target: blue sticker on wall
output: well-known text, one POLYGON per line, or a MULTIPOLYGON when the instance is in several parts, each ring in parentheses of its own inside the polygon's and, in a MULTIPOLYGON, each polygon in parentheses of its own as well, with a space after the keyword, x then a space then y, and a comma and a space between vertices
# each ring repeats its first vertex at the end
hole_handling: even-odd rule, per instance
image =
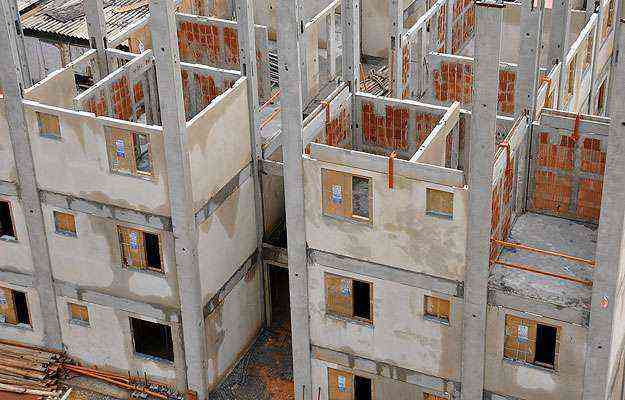
POLYGON ((125 145, 125 144, 123 140, 119 139, 115 141, 115 142, 116 153, 118 157, 126 158, 125 145))
POLYGON ((131 232, 130 235, 130 245, 131 249, 136 250, 139 248, 138 243, 138 239, 137 232, 131 232))
POLYGON ((332 202, 337 205, 343 204, 342 203, 343 199, 342 190, 342 186, 338 185, 333 185, 332 188, 332 202))

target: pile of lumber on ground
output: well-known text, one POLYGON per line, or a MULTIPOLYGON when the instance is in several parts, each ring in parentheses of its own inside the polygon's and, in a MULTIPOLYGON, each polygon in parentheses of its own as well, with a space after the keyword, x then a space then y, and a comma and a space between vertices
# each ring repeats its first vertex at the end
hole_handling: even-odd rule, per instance
POLYGON ((389 91, 389 73, 388 68, 389 67, 385 66, 377 70, 372 71, 366 76, 362 77, 361 82, 361 90, 365 92, 370 93, 374 95, 383 96, 388 95, 389 91))
POLYGON ((0 339, 0 391, 29 394, 45 397, 58 397, 61 393, 61 388, 59 384, 59 375, 62 363, 66 361, 64 352, 0 339))

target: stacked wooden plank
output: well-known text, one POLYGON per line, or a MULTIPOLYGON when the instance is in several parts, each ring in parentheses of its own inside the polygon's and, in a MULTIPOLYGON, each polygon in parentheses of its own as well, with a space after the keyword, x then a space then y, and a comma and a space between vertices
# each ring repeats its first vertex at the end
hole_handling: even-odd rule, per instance
POLYGON ((385 66, 379 69, 371 71, 368 75, 361 79, 361 90, 365 92, 370 93, 374 95, 383 96, 388 95, 389 91, 389 79, 388 68, 389 67, 385 66))
POLYGON ((0 339, 0 391, 30 394, 45 397, 58 397, 61 393, 61 388, 59 384, 59 375, 61 371, 61 365, 65 362, 66 358, 63 352, 0 339))

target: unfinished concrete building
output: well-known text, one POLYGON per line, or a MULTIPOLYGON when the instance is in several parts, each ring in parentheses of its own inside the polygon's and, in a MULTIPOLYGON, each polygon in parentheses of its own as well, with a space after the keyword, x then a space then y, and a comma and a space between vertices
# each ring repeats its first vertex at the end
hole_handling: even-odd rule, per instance
POLYGON ((311 400, 447 400, 624 399, 625 354, 623 241, 625 234, 625 61, 619 51, 625 44, 621 2, 469 1, 336 0, 332 2, 275 1, 193 2, 187 8, 170 0, 149 0, 149 13, 108 41, 103 0, 83 0, 91 49, 29 88, 22 28, 15 5, 3 1, 0 49, 0 77, 3 94, 0 123, 0 337, 62 349, 82 363, 117 372, 141 371, 204 398, 287 398, 311 400), (271 366, 258 364, 259 338, 280 329, 290 352, 271 366), (243 393, 252 386, 240 374, 272 374, 279 363, 288 392, 243 393), (87 72, 94 78, 86 85, 76 76, 87 72), (371 94, 372 80, 386 95, 371 94), (386 82, 374 69, 385 66, 386 82))

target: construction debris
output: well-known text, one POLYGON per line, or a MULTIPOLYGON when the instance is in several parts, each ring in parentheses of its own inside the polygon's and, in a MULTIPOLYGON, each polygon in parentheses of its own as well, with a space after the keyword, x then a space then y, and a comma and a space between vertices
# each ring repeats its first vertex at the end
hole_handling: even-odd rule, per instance
POLYGON ((23 344, 6 340, 0 340, 0 391, 34 395, 51 398, 58 398, 64 391, 59 383, 61 366, 66 360, 65 354, 61 351, 23 344))
POLYGON ((389 94, 389 71, 388 66, 384 66, 376 70, 372 70, 369 74, 365 76, 365 79, 361 81, 361 90, 365 92, 380 96, 385 96, 389 94))

